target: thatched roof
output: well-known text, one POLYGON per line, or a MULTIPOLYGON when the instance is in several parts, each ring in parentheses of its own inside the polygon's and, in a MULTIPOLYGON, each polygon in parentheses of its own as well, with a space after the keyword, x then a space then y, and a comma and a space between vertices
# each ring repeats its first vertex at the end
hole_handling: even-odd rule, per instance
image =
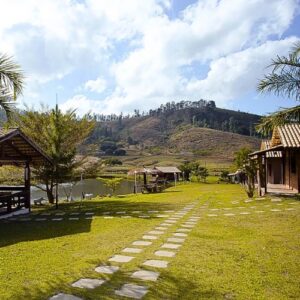
POLYGON ((49 157, 39 146, 23 133, 20 129, 16 128, 12 128, 8 129, 0 128, 0 165, 17 164, 23 163, 27 161, 35 165, 45 163, 52 163, 49 157))
POLYGON ((289 124, 287 125, 279 126, 274 129, 271 141, 271 145, 272 147, 276 146, 281 145, 285 148, 300 148, 300 124, 289 124))
POLYGON ((181 171, 176 167, 171 166, 163 167, 158 166, 154 168, 154 169, 158 170, 163 173, 167 174, 168 173, 173 173, 171 174, 177 173, 181 173, 181 171))

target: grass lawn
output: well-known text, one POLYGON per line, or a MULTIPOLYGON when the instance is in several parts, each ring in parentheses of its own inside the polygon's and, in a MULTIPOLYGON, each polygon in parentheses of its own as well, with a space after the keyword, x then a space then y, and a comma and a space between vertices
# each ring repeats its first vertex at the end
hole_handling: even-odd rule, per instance
POLYGON ((293 199, 283 199, 280 203, 268 198, 245 203, 246 195, 238 185, 208 184, 187 184, 171 188, 161 194, 141 195, 130 195, 119 198, 94 199, 83 203, 81 209, 78 203, 60 205, 59 212, 65 212, 62 222, 50 221, 58 211, 48 208, 34 210, 31 221, 12 220, 7 222, 0 220, 0 299, 46 299, 59 292, 69 293, 87 299, 123 299, 114 295, 114 290, 118 289, 125 283, 134 283, 150 287, 145 299, 300 299, 300 238, 300 202, 293 199), (197 200, 197 206, 176 224, 173 225, 151 245, 138 254, 125 254, 120 251, 126 247, 132 247, 131 243, 142 238, 145 233, 162 223, 166 218, 158 218, 156 214, 147 212, 153 210, 163 211, 172 210, 176 211, 197 200), (202 217, 190 233, 174 258, 158 258, 153 254, 191 214, 202 217), (115 254, 131 255, 136 257, 132 261, 121 265, 121 269, 113 275, 100 275, 93 270, 97 265, 108 263, 108 259, 115 254), (84 277, 109 279, 106 283, 93 290, 85 290, 71 287, 70 283, 84 277), (130 278, 131 273, 140 268, 159 271, 160 275, 157 282, 144 282, 130 278), (146 259, 162 259, 171 262, 166 270, 140 266, 146 259), (95 212, 93 219, 86 219, 86 212, 95 212), (150 218, 139 218, 138 215, 148 214, 150 218), (107 212, 115 217, 111 219, 105 218, 107 212), (123 210, 132 218, 124 218, 123 210), (69 220, 69 218, 79 218, 79 220, 69 220), (47 221, 36 221, 40 218, 47 221))

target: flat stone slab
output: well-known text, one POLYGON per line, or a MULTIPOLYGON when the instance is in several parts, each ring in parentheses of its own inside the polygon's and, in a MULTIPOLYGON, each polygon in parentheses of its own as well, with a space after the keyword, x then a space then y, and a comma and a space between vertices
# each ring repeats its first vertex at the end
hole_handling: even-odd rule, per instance
POLYGON ((290 211, 294 211, 296 209, 294 208, 287 208, 284 210, 290 211))
POLYGON ((36 218, 35 221, 47 221, 47 219, 45 218, 36 218))
POLYGON ((167 268, 169 262, 161 260, 146 260, 143 264, 143 265, 152 267, 161 268, 167 268))
POLYGON ((159 211, 157 210, 149 210, 148 213, 159 213, 159 211))
POLYGON ((165 223, 169 223, 173 224, 177 223, 177 221, 168 219, 169 220, 165 220, 165 223))
POLYGON ((169 251, 159 250, 154 253, 156 256, 165 257, 173 257, 177 254, 175 252, 169 251))
POLYGON ((139 270, 141 271, 137 271, 132 274, 131 277, 134 278, 147 281, 156 281, 158 278, 160 274, 159 272, 150 271, 144 270, 139 270))
POLYGON ((80 214, 81 213, 76 212, 74 213, 70 213, 71 216, 76 216, 80 214))
POLYGON ((155 227, 155 230, 159 230, 163 231, 168 229, 169 228, 158 226, 160 227, 155 227))
POLYGON ((109 260, 109 261, 116 262, 124 263, 129 262, 136 257, 129 256, 119 255, 116 255, 112 256, 109 260))
POLYGON ((157 238, 157 236, 149 235, 145 235, 141 238, 148 240, 156 240, 157 238))
POLYGON ((228 213, 224 214, 224 216, 229 216, 227 217, 235 216, 235 214, 231 213, 228 213))
POLYGON ((132 211, 133 214, 137 214, 141 213, 141 211, 132 211))
POLYGON ((183 245, 178 244, 168 243, 164 243, 161 247, 161 248, 170 249, 177 249, 181 247, 183 245))
POLYGON ((157 230, 151 230, 153 231, 149 231, 148 234, 157 235, 165 234, 164 233, 164 232, 157 230))
POLYGON ((167 241, 173 243, 183 243, 185 240, 186 239, 180 238, 168 238, 167 241))
POLYGON ((167 223, 163 223, 159 225, 164 226, 168 226, 168 227, 173 225, 174 224, 167 223))
POLYGON ((190 228, 196 227, 194 226, 196 225, 187 224, 182 224, 181 227, 190 228))
POLYGON ((163 212, 168 213, 172 213, 176 211, 172 210, 166 210, 163 212))
POLYGON ((196 225, 197 223, 196 222, 188 221, 184 223, 187 225, 196 225))
POLYGON ((180 228, 176 230, 178 231, 176 232, 190 232, 191 230, 192 229, 184 228, 180 228))
POLYGON ((133 284, 124 284, 121 288, 120 290, 116 290, 115 293, 116 295, 136 299, 141 299, 145 296, 148 291, 148 289, 147 287, 133 284))
POLYGON ((125 211, 117 211, 116 214, 125 214, 127 212, 125 211))
POLYGON ((159 214, 155 217, 161 218, 165 218, 169 217, 169 215, 163 214, 159 214))
POLYGON ((150 216, 148 215, 141 215, 137 217, 141 218, 150 218, 150 216))
POLYGON ((255 211, 255 213, 264 213, 266 211, 255 211))
POLYGON ((51 300, 83 300, 83 299, 76 296, 75 296, 68 294, 60 293, 56 295, 55 295, 48 299, 51 300))
POLYGON ((42 213, 41 216, 50 216, 52 214, 50 213, 42 213))
POLYGON ((148 241, 134 241, 132 244, 132 245, 137 246, 148 246, 152 244, 152 242, 148 241))
POLYGON ((65 215, 65 212, 62 212, 54 214, 57 216, 61 216, 65 215))
POLYGON ((113 219, 115 217, 111 216, 104 216, 104 219, 113 219))
POLYGON ((92 212, 86 212, 85 215, 94 215, 96 213, 92 212))
POLYGON ((249 200, 246 200, 243 202, 248 203, 253 202, 253 200, 247 199, 249 200))
POLYGON ((105 280, 96 279, 82 278, 77 281, 73 283, 72 282, 72 287, 83 288, 89 289, 93 289, 102 285, 105 281, 105 280))
POLYGON ((232 210, 232 208, 223 208, 223 210, 232 210))
POLYGON ((50 220, 54 221, 62 221, 64 219, 62 218, 54 218, 50 220))
POLYGON ((102 215, 106 215, 110 214, 110 212, 103 212, 102 215))
POLYGON ((271 202, 282 202, 282 199, 277 198, 273 198, 272 197, 271 202))
POLYGON ((241 212, 240 215, 249 215, 251 213, 249 212, 241 212))
POLYGON ((142 251, 142 249, 138 248, 132 248, 128 247, 130 248, 125 248, 121 251, 123 252, 128 253, 141 253, 142 251))
POLYGON ((215 214, 207 214, 208 217, 217 217, 219 215, 215 214))
POLYGON ((213 208, 215 209, 210 209, 210 211, 218 211, 220 209, 218 208, 213 208))
POLYGON ((108 274, 112 274, 119 270, 119 267, 117 266, 101 265, 103 266, 99 266, 95 268, 95 271, 98 273, 108 274))
POLYGON ((172 234, 174 235, 172 236, 179 237, 187 237, 187 234, 185 233, 177 232, 172 234))
POLYGON ((120 217, 122 218, 131 218, 131 216, 127 215, 123 216, 120 217))
POLYGON ((72 221, 79 220, 79 218, 77 217, 71 217, 67 219, 70 220, 74 220, 72 221))
POLYGON ((276 212, 283 211, 280 209, 272 209, 269 211, 276 212))

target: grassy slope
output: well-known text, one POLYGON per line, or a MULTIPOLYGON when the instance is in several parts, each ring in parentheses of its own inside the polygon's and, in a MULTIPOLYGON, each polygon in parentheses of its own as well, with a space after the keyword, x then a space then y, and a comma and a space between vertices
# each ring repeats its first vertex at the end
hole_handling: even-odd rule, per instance
MULTIPOLYGON (((203 217, 191 233, 175 258, 171 259, 170 267, 162 271, 159 281, 155 283, 147 283, 151 290, 145 299, 278 299, 296 298, 300 295, 299 282, 300 275, 299 256, 299 213, 300 205, 290 205, 291 200, 285 200, 281 206, 267 200, 248 203, 232 204, 233 199, 243 201, 246 197, 238 185, 191 184, 170 189, 163 194, 131 196, 122 198, 87 201, 83 209, 96 208, 96 216, 105 211, 167 209, 177 209, 199 197, 198 213, 203 217), (223 215, 217 218, 207 217, 210 208, 234 207, 231 211, 235 213, 242 211, 236 206, 246 206, 252 215, 241 215, 230 218, 223 215), (271 207, 277 208, 294 207, 297 211, 270 212, 271 207), (250 207, 254 205, 260 210, 266 210, 264 214, 255 214, 250 207), (207 204, 208 208, 201 208, 203 203, 207 204)), ((102 262, 106 262, 111 255, 120 253, 121 249, 129 245, 157 224, 161 223, 162 219, 116 218, 109 220, 97 216, 93 221, 67 221, 60 223, 51 222, 41 223, 0 223, 0 299, 45 299, 50 295, 61 290, 74 293, 87 299, 115 299, 112 290, 120 287, 121 283, 131 282, 129 275, 147 258, 153 258, 153 251, 157 250, 162 241, 167 235, 156 241, 135 259, 131 262, 122 266, 122 270, 112 277, 111 281, 99 288, 91 291, 84 291, 70 288, 68 284, 83 276, 98 277, 92 269, 102 262)), ((61 207, 68 211, 78 211, 77 204, 61 207)))

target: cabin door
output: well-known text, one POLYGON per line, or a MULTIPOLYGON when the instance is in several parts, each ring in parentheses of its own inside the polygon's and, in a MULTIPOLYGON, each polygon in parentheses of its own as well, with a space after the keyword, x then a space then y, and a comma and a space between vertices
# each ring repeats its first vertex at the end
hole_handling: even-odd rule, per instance
POLYGON ((273 165, 273 172, 274 184, 282 184, 282 173, 283 169, 282 164, 280 160, 276 160, 274 164, 273 165))

